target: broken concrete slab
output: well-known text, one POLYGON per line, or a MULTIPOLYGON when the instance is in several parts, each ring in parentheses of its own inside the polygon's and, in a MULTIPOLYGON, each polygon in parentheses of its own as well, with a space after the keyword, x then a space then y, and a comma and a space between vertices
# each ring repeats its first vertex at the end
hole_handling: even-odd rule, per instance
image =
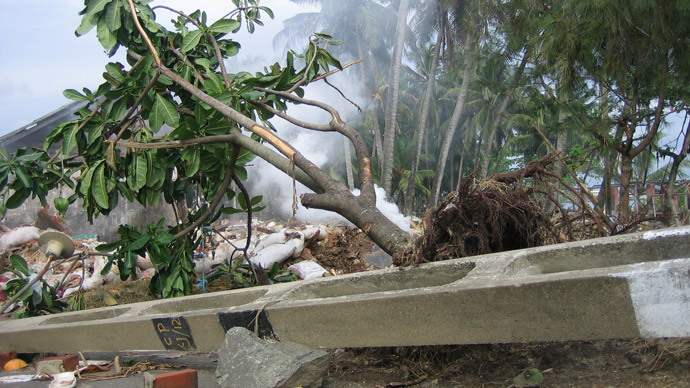
POLYGON ((267 286, 24 319, 0 322, 0 351, 36 352, 113 351, 142 350, 215 351, 225 338, 225 333, 234 327, 244 327, 261 334, 314 347, 350 347, 586 340, 620 338, 690 337, 690 227, 682 227, 436 262, 408 268, 394 268, 267 286))
POLYGON ((328 369, 328 353, 323 350, 311 348, 291 342, 279 342, 258 338, 253 332, 241 327, 234 327, 227 332, 222 346, 218 353, 218 365, 216 371, 216 375, 219 385, 224 388, 265 388, 320 387, 328 369))

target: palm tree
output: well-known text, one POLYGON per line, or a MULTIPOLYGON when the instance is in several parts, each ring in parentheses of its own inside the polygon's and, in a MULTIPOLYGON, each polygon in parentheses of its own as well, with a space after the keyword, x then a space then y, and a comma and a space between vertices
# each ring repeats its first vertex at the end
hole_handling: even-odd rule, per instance
POLYGON ((390 195, 392 186, 392 182, 394 158, 395 133, 397 129, 397 120, 398 98, 402 60, 405 38, 408 27, 407 24, 407 18, 410 2, 410 0, 400 0, 398 11, 398 15, 392 63, 385 116, 385 124, 383 138, 383 161, 382 186, 389 197, 390 195))

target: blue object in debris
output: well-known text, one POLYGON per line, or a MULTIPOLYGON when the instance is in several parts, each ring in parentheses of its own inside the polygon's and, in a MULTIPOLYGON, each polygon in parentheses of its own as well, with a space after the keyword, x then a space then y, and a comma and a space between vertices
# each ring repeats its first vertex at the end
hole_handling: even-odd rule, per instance
POLYGON ((201 279, 197 279, 197 283, 196 286, 197 288, 202 290, 204 293, 207 292, 207 291, 206 287, 208 283, 207 279, 203 278, 201 279))

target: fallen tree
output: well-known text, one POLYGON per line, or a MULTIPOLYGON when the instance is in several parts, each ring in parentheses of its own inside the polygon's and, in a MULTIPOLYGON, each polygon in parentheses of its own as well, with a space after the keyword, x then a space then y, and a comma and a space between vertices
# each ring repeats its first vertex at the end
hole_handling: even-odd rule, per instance
POLYGON ((75 120, 62 123, 45 139, 44 149, 29 153, 23 149, 8 157, 0 169, 0 188, 5 202, 0 210, 17 207, 28 198, 37 196, 45 206, 47 191, 60 185, 70 186, 75 194, 54 200, 55 207, 62 212, 80 198, 90 220, 99 215, 106 215, 116 207, 120 198, 152 206, 161 198, 177 209, 177 224, 166 229, 163 222, 154 222, 141 230, 125 225, 119 227, 120 240, 99 248, 103 251, 114 251, 110 265, 117 264, 123 279, 133 275, 137 255, 149 254, 158 270, 150 289, 165 296, 189 294, 193 271, 192 252, 201 239, 198 231, 222 213, 251 212, 262 198, 251 198, 243 183, 247 174, 243 166, 257 155, 314 191, 301 197, 301 205, 338 212, 365 232, 387 252, 393 253, 407 245, 409 236, 377 210, 369 151, 360 134, 344 122, 337 111, 325 103, 304 98, 304 87, 346 68, 323 48, 336 43, 327 35, 317 34, 312 37, 305 53, 287 52, 285 65, 276 64, 259 73, 228 72, 223 59, 237 53, 241 45, 227 36, 245 25, 251 32, 264 14, 273 17, 272 11, 253 0, 235 0, 236 9, 211 24, 202 10, 187 14, 163 5, 150 7, 147 0, 85 0, 82 21, 75 34, 82 35, 96 27, 99 42, 111 56, 121 47, 127 50, 128 65, 112 62, 105 66, 104 82, 96 91, 68 89, 63 93, 69 98, 88 102, 75 120), (355 149, 361 195, 353 195, 346 186, 318 167, 276 133, 269 120, 277 116, 308 130, 339 133, 349 139, 355 149), (332 119, 326 124, 310 123, 286 114, 289 103, 308 105, 328 113, 332 119), (192 189, 200 199, 199 206, 188 215, 178 205, 192 189), (173 15, 174 31, 170 31, 156 21, 157 12, 173 15), (221 204, 236 197, 241 209, 221 204), (158 133, 165 124, 172 129, 167 135, 158 133), (48 150, 56 143, 61 148, 52 155, 48 150), (231 182, 236 185, 238 192, 231 190, 231 182))

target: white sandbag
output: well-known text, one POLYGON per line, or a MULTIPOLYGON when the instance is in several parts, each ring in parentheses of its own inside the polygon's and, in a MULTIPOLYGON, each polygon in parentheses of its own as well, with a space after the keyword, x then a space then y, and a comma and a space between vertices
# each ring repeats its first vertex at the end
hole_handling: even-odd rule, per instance
POLYGON ((5 250, 14 247, 19 246, 32 240, 38 239, 40 235, 40 230, 36 227, 30 226, 25 227, 20 227, 10 231, 6 233, 0 237, 0 250, 5 250))
POLYGON ((253 249, 253 252, 259 252, 264 249, 272 245, 277 244, 282 244, 286 242, 288 238, 284 232, 277 233, 273 233, 267 235, 258 242, 253 249))
POLYGON ((215 258, 225 261, 226 259, 231 262, 239 257, 243 255, 243 251, 239 249, 235 251, 235 246, 239 248, 243 248, 246 243, 246 239, 242 240, 232 241, 233 245, 230 244, 226 242, 220 243, 215 250, 215 258))
POLYGON ((148 256, 148 252, 147 254, 146 252, 144 257, 140 256, 137 257, 136 263, 136 267, 137 267, 143 271, 154 267, 154 266, 151 260, 148 256))
POLYGON ((327 237, 328 233, 325 227, 321 226, 310 226, 305 229, 301 232, 304 236, 305 240, 309 240, 313 238, 317 241, 322 241, 327 237))
POLYGON ((224 263, 225 259, 224 257, 219 257, 217 254, 216 257, 211 257, 211 255, 207 255, 199 259, 195 259, 194 268, 195 272, 200 275, 211 270, 214 265, 218 265, 224 263))
POLYGON ((140 279, 148 279, 152 278, 155 274, 156 273, 155 268, 150 268, 143 271, 142 272, 140 276, 140 279))
POLYGON ((296 275, 303 280, 307 280, 322 277, 328 274, 328 271, 321 266, 313 260, 306 260, 293 264, 287 268, 296 275))
POLYGON ((289 258, 295 258, 300 255, 304 247, 304 236, 297 232, 298 237, 289 240, 283 244, 275 244, 267 247, 258 252, 255 256, 249 258, 254 265, 257 265, 265 269, 269 269, 276 263, 282 262, 289 258))

